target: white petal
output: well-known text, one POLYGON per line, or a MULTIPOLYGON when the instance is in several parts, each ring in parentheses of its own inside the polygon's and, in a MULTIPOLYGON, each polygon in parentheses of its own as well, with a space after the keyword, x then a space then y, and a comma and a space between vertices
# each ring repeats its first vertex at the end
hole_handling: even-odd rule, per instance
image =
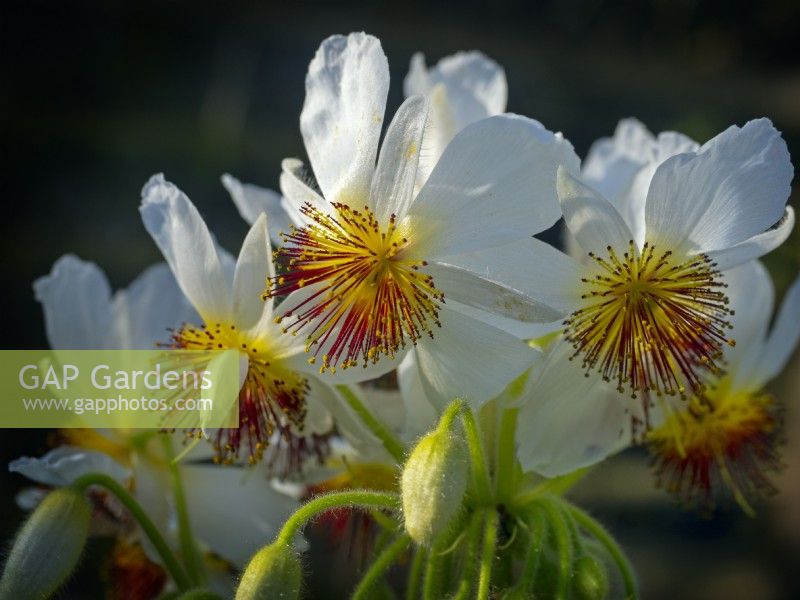
POLYGON ((434 428, 437 422, 439 415, 435 407, 427 398, 419 371, 416 353, 410 352, 403 360, 398 368, 397 379, 405 409, 405 422, 403 430, 403 436, 404 440, 411 442, 434 428))
POLYGON ((281 241, 280 232, 289 232, 289 227, 293 222, 282 206, 282 196, 271 189, 264 188, 251 184, 243 184, 237 179, 228 174, 224 174, 221 179, 224 186, 229 193, 241 216, 248 224, 252 225, 261 213, 268 214, 268 224, 271 240, 276 243, 281 241))
POLYGON ((719 269, 724 270, 737 266, 750 260, 758 258, 770 252, 782 244, 788 237, 792 231, 795 223, 795 215, 792 206, 786 205, 784 215, 778 223, 766 231, 756 235, 727 249, 707 253, 717 264, 719 269))
POLYGON ((444 293, 446 300, 453 300, 491 313, 524 322, 551 322, 564 316, 566 313, 558 310, 521 291, 475 274, 469 269, 437 261, 425 267, 425 273, 432 277, 437 288, 444 293))
MULTIPOLYGON (((382 443, 369 429, 337 391, 321 397, 319 400, 332 415, 339 431, 353 448, 360 454, 368 453, 372 455, 380 455, 384 458, 391 458, 385 450, 382 443)), ((368 405, 365 390, 357 386, 349 386, 352 393, 356 395, 363 404, 368 405)), ((382 421, 382 414, 374 415, 382 421)))
POLYGON ((274 277, 275 273, 272 257, 272 252, 267 231, 267 216, 263 212, 253 224, 244 241, 236 264, 233 287, 233 315, 235 323, 244 331, 257 325, 264 318, 271 321, 273 299, 263 301, 262 296, 267 284, 267 278, 274 277))
POLYGON ((389 82, 388 62, 378 39, 363 33, 354 33, 347 36, 336 35, 324 40, 310 64, 306 80, 306 96, 300 120, 302 134, 314 173, 325 198, 333 202, 354 202, 361 205, 368 196, 384 114, 389 82))
POLYGON ((651 183, 646 206, 647 237, 652 243, 673 249, 682 248, 696 252, 722 250, 740 243, 768 229, 782 217, 789 194, 793 170, 785 143, 767 118, 748 122, 743 128, 731 127, 704 145, 699 152, 676 155, 658 167, 651 183))
POLYGON ((556 193, 556 169, 560 165, 577 174, 579 162, 570 144, 559 135, 553 134, 536 121, 513 115, 500 115, 473 123, 460 132, 449 145, 409 210, 411 243, 418 242, 420 252, 429 260, 439 257, 505 244, 541 231, 551 226, 560 216, 556 193))
POLYGON ((582 177, 597 191, 610 200, 620 198, 626 193, 638 171, 645 165, 651 148, 655 140, 653 134, 637 119, 630 118, 621 120, 618 124, 613 137, 599 139, 592 145, 582 166, 582 177))
POLYGON ((451 300, 447 300, 448 307, 460 313, 485 323, 523 340, 533 340, 564 329, 563 318, 547 323, 532 323, 519 321, 498 315, 451 300))
POLYGON ((57 487, 69 485, 82 476, 91 473, 101 473, 109 476, 119 482, 124 482, 130 477, 131 472, 106 454, 77 447, 69 446, 61 446, 38 458, 24 457, 11 461, 8 468, 10 472, 18 473, 33 481, 44 485, 57 487))
POLYGON ((736 347, 725 347, 726 370, 731 376, 737 388, 743 386, 750 388, 760 387, 764 382, 754 380, 755 371, 764 351, 764 343, 769 323, 773 315, 774 287, 768 272, 759 261, 754 260, 723 273, 723 281, 728 287, 724 290, 730 301, 730 307, 735 313, 729 319, 734 329, 726 334, 736 340, 736 347))
MULTIPOLYGON (((480 277, 518 291, 534 301, 541 312, 539 320, 546 320, 549 313, 551 321, 575 310, 580 299, 580 281, 582 270, 578 262, 546 243, 530 237, 505 245, 443 258, 440 262, 467 270, 480 277)), ((478 306, 476 299, 463 298, 470 291, 462 288, 457 295, 451 295, 434 275, 434 283, 445 291, 446 301, 450 298, 469 305, 478 306)))
POLYGON ((206 322, 218 322, 227 320, 231 314, 231 299, 230 290, 213 240, 203 220, 190 200, 176 187, 164 179, 163 175, 156 175, 143 187, 140 211, 145 227, 161 250, 183 291, 206 322))
POLYGON ((760 377, 766 382, 777 376, 784 368, 793 354, 800 338, 800 276, 794 281, 784 297, 779 312, 764 346, 759 372, 760 377))
POLYGON ((331 406, 335 406, 334 402, 338 399, 338 394, 328 385, 324 383, 317 377, 309 376, 307 380, 309 387, 309 392, 307 396, 307 411, 305 419, 305 433, 324 434, 331 432, 334 423, 333 419, 335 415, 331 409, 331 406))
POLYGON ((406 98, 416 95, 425 95, 429 93, 432 87, 426 66, 424 53, 417 52, 411 56, 409 71, 404 81, 403 86, 404 94, 406 98))
POLYGON ((414 96, 405 101, 398 110, 388 129, 382 145, 375 175, 372 181, 370 193, 370 202, 379 223, 388 223, 391 215, 395 215, 398 221, 403 218, 412 199, 428 109, 428 102, 422 96, 414 96))
POLYGON ((230 466, 186 465, 181 468, 184 485, 189 492, 187 496, 188 508, 193 532, 203 544, 238 568, 242 568, 257 550, 273 541, 284 522, 300 506, 297 501, 275 490, 267 479, 257 470, 239 468, 230 466))
POLYGON ((463 398, 476 409, 496 396, 514 379, 533 365, 539 356, 538 352, 514 336, 445 307, 440 309, 441 327, 434 330, 432 339, 423 336, 417 344, 416 351, 420 375, 426 395, 435 406, 442 408, 457 398, 463 398))
POLYGON ((108 347, 112 337, 111 291, 107 278, 97 265, 82 260, 73 255, 64 255, 54 263, 51 273, 34 281, 33 287, 36 299, 43 305, 46 333, 51 347, 55 349, 103 349, 108 347))
POLYGON ((428 74, 432 85, 443 83, 446 87, 449 100, 459 129, 479 119, 505 112, 507 100, 507 83, 504 71, 501 66, 478 51, 460 52, 442 59, 428 74))
POLYGON ((532 386, 529 397, 525 399, 520 409, 517 431, 518 457, 524 471, 533 471, 548 477, 563 475, 598 462, 627 445, 631 439, 627 434, 630 415, 626 413, 626 399, 615 392, 596 377, 585 377, 579 362, 567 360, 573 351, 569 344, 562 341, 549 352, 546 365, 538 381, 532 386))
POLYGON ((114 329, 116 342, 113 348, 120 349, 154 349, 158 343, 166 342, 169 337, 169 329, 177 327, 187 322, 198 323, 199 317, 180 289, 168 265, 164 263, 159 263, 144 270, 127 288, 116 293, 113 298, 114 329))
POLYGON ((626 248, 629 242, 633 239, 633 235, 619 214, 609 202, 563 169, 559 169, 558 192, 564 217, 568 228, 577 241, 586 252, 601 252, 609 245, 615 248, 626 248))
MULTIPOLYGON (((280 187, 285 197, 282 205, 292 222, 296 225, 308 224, 308 218, 299 211, 306 203, 325 213, 329 210, 329 205, 312 187, 305 172, 303 163, 296 159, 283 159, 282 164, 282 172, 280 178, 280 187)), ((283 231, 288 232, 289 228, 283 231)))
POLYGON ((424 184, 447 145, 458 132, 468 125, 478 120, 503 113, 506 109, 507 85, 503 69, 496 63, 479 52, 474 51, 459 53, 446 57, 430 70, 426 69, 424 56, 418 53, 413 56, 409 73, 404 83, 406 98, 415 95, 427 95, 431 100, 430 118, 423 141, 418 176, 418 186, 424 184))

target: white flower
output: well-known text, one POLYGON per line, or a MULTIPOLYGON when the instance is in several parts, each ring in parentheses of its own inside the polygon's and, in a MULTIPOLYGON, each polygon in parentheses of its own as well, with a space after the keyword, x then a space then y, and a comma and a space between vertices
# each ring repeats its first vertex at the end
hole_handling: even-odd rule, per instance
POLYGON ((215 247, 211 234, 191 201, 175 186, 157 174, 144 186, 140 210, 145 227, 163 253, 181 289, 197 311, 201 322, 185 324, 172 335, 172 347, 192 349, 234 349, 240 352, 242 385, 239 395, 240 428, 236 429, 219 429, 215 444, 221 460, 227 462, 237 459, 243 450, 251 463, 259 461, 270 443, 284 443, 288 452, 300 455, 282 457, 292 467, 299 466, 305 453, 315 452, 316 434, 328 433, 332 426, 330 410, 335 410, 338 400, 334 391, 316 377, 316 370, 308 365, 304 357, 305 344, 290 336, 284 336, 274 322, 273 299, 262 299, 265 281, 275 273, 264 214, 257 218, 247 235, 232 271, 224 266, 224 258, 215 247))
POLYGON ((783 219, 792 219, 785 207, 793 171, 785 144, 770 122, 763 119, 726 130, 696 151, 678 154, 658 165, 649 185, 642 228, 634 231, 609 201, 565 171, 560 169, 558 192, 567 226, 591 260, 584 265, 544 245, 521 242, 505 250, 507 254, 528 252, 529 263, 516 274, 515 287, 570 316, 565 321, 566 336, 587 371, 596 371, 622 389, 655 396, 681 394, 701 386, 701 371, 717 369, 723 346, 732 343, 723 271, 768 252, 786 236, 769 228, 783 219))
POLYGON ((660 426, 647 437, 655 457, 660 482, 687 501, 710 505, 721 487, 728 487, 745 512, 752 512, 750 501, 775 490, 768 476, 782 466, 777 449, 780 410, 776 399, 765 391, 765 386, 783 370, 800 339, 800 276, 789 288, 773 325, 769 327, 773 312, 774 291, 771 279, 759 261, 752 261, 727 272, 728 291, 733 309, 737 346, 726 350, 726 375, 710 375, 705 379, 706 389, 681 408, 662 415, 660 426))
POLYGON ((57 260, 49 274, 36 280, 33 287, 36 299, 42 304, 48 340, 52 349, 154 349, 158 343, 168 340, 170 328, 183 322, 196 320, 196 313, 183 296, 166 264, 162 263, 149 267, 126 289, 117 291, 113 296, 106 276, 98 266, 68 254, 57 260))
MULTIPOLYGON (((322 371, 356 371, 356 378, 368 379, 395 366, 394 360, 412 345, 427 394, 445 401, 462 396, 477 406, 498 394, 508 382, 531 365, 536 353, 515 337, 459 312, 463 305, 525 321, 554 319, 560 315, 503 284, 505 270, 489 271, 468 259, 471 253, 490 250, 552 226, 559 214, 555 200, 555 171, 559 164, 576 173, 578 163, 570 144, 532 120, 512 115, 496 116, 473 123, 455 136, 419 193, 413 193, 427 115, 427 101, 417 95, 405 101, 389 126, 376 164, 389 80, 388 65, 378 40, 364 34, 331 37, 323 43, 309 66, 301 128, 319 191, 309 186, 298 160, 284 160, 281 186, 286 202, 292 205, 298 225, 287 234, 279 254, 288 261, 288 272, 273 279, 269 296, 288 296, 277 310, 287 331, 304 335, 312 362, 319 357, 322 371)), ((516 255, 503 268, 512 273, 526 257, 516 255)))
MULTIPOLYGON (((184 462, 178 467, 186 492, 186 500, 192 531, 201 545, 238 568, 243 568, 253 553, 275 536, 283 523, 299 505, 296 500, 275 489, 269 480, 259 473, 234 467, 221 467, 208 464, 190 464, 184 462)), ((35 482, 52 487, 68 486, 83 475, 91 473, 105 474, 130 487, 135 498, 174 548, 179 548, 177 526, 171 494, 172 484, 161 442, 157 437, 137 438, 73 430, 75 442, 85 444, 60 446, 40 458, 22 457, 10 463, 9 470, 20 474, 35 482)), ((160 561, 158 555, 141 533, 140 538, 151 560, 160 561)))
POLYGON ((478 51, 458 53, 444 58, 437 63, 435 67, 427 69, 423 53, 417 53, 412 57, 409 71, 404 82, 404 91, 406 98, 419 95, 428 97, 430 101, 429 123, 423 140, 417 173, 417 182, 420 187, 425 182, 447 146, 456 134, 468 125, 479 120, 506 112, 507 86, 504 70, 498 64, 478 51))
MULTIPOLYGON (((66 254, 55 263, 50 273, 34 282, 35 297, 42 303, 48 339, 53 349, 150 349, 167 340, 170 328, 199 319, 197 313, 183 295, 167 265, 163 263, 149 267, 127 288, 112 294, 106 277, 96 265, 66 254)), ((139 503, 177 549, 178 545, 171 480, 160 434, 138 430, 100 430, 68 429, 59 434, 67 442, 39 458, 24 457, 11 462, 8 468, 46 486, 67 486, 86 473, 103 473, 129 486, 139 503)), ((190 450, 179 465, 193 530, 202 545, 238 567, 243 567, 251 555, 274 535, 283 522, 299 506, 295 500, 276 490, 266 477, 233 468, 189 463, 211 459, 203 445, 190 450), (217 513, 226 510, 224 519, 217 513)), ((221 252, 220 259, 229 271, 231 258, 221 252)), ((157 559, 155 551, 145 542, 150 558, 157 559)), ((173 441, 180 443, 182 435, 176 434, 173 441)))

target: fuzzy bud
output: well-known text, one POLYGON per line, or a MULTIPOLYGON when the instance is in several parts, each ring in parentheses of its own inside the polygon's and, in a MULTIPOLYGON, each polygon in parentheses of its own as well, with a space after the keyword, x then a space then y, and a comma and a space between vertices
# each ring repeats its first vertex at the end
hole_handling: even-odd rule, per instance
POLYGON ((235 600, 293 600, 299 598, 302 579, 302 570, 299 559, 292 548, 279 542, 276 542, 259 550, 250 561, 243 574, 236 592, 235 600))
POLYGON ((460 512, 469 477, 468 448, 459 419, 444 416, 436 430, 422 437, 410 454, 403 470, 401 481, 402 503, 406 530, 413 540, 422 545, 430 545, 439 534, 446 530, 455 516, 460 512))
POLYGON ((88 535, 92 509, 84 493, 70 488, 60 488, 48 494, 25 522, 14 541, 0 581, 0 598, 46 598, 52 596, 73 572, 82 554, 88 535))
POLYGON ((600 561, 593 557, 588 555, 584 555, 575 562, 574 569, 574 585, 576 597, 582 600, 603 600, 608 596, 609 586, 606 570, 600 561))

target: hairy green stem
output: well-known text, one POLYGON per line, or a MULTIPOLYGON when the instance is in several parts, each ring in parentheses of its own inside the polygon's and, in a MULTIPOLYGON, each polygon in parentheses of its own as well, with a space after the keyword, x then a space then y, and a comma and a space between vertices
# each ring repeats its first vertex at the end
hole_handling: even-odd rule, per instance
POLYGON ((95 485, 103 487, 115 495, 137 522, 158 553, 165 567, 180 591, 186 591, 192 587, 192 583, 183 568, 158 530, 155 525, 139 504, 127 490, 115 480, 109 476, 101 473, 89 473, 78 478, 72 485, 74 489, 85 492, 89 486, 95 485))
POLYGON ((189 577, 195 585, 204 585, 207 581, 202 557, 193 536, 184 487, 178 465, 174 459, 174 453, 171 439, 167 436, 163 436, 162 440, 169 465, 168 466, 173 486, 173 493, 177 518, 179 540, 183 562, 189 577))
POLYGON ((443 597, 442 586, 445 569, 445 556, 458 542, 464 527, 464 522, 468 515, 463 510, 446 531, 434 540, 429 553, 423 581, 423 600, 439 600, 443 597))
POLYGON ((481 552, 478 585, 478 589, 476 597, 477 600, 489 600, 491 577, 497 542, 499 514, 494 510, 487 511, 483 535, 483 542, 481 552))
POLYGON ((377 419, 358 397, 356 393, 347 385, 336 385, 337 390, 356 414, 370 431, 374 435, 381 441, 385 448, 398 464, 403 464, 405 457, 405 449, 402 444, 386 426, 377 419))
POLYGON ((407 534, 404 533, 400 535, 379 554, 357 586, 351 598, 353 600, 367 600, 370 596, 372 589, 389 568, 406 549, 409 545, 411 540, 407 534))
POLYGON ((492 493, 491 482, 486 457, 476 421, 476 420, 469 406, 464 403, 461 409, 461 415, 470 454, 478 499, 481 504, 487 504, 491 502, 492 498, 492 493))
POLYGON ((396 494, 381 492, 358 490, 349 490, 351 491, 336 492, 315 497, 299 508, 285 523, 276 540, 279 544, 290 545, 297 531, 308 521, 320 513, 337 508, 360 508, 364 509, 377 508, 383 508, 397 511, 400 503, 399 498, 396 494))
POLYGON ((568 587, 572 566, 572 544, 570 531, 564 515, 557 501, 550 499, 542 499, 541 504, 546 514, 554 535, 558 560, 558 585, 555 597, 559 600, 563 600, 567 597, 568 587))
POLYGON ((408 574, 405 600, 416 600, 418 596, 419 590, 421 583, 427 552, 423 547, 418 547, 417 549, 408 574))
POLYGON ((589 515, 580 509, 570 505, 568 509, 578 524, 598 540, 604 547, 614 561, 622 576, 625 588, 626 599, 629 600, 638 598, 634 573, 633 569, 624 553, 611 535, 607 532, 603 526, 589 515))
POLYGON ((515 440, 518 412, 517 408, 508 408, 503 411, 500 423, 497 466, 495 476, 495 487, 497 502, 506 504, 510 498, 513 488, 516 475, 515 440))
POLYGON ((460 582, 453 600, 467 600, 474 584, 477 578, 476 576, 478 551, 481 539, 482 527, 482 522, 485 518, 484 511, 477 511, 472 515, 467 534, 467 547, 463 559, 463 567, 460 582))
POLYGON ((525 594, 529 593, 533 586, 538 570, 544 546, 544 541, 546 526, 543 513, 538 508, 534 508, 531 512, 529 520, 529 544, 526 555, 523 571, 518 585, 525 594))

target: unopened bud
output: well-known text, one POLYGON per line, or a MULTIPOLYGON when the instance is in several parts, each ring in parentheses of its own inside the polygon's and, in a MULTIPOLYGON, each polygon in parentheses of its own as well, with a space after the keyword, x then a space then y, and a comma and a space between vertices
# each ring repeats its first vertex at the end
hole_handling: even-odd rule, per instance
POLYGON ((90 503, 82 492, 69 488, 60 488, 48 494, 25 522, 14 541, 0 581, 0 598, 46 598, 52 596, 73 572, 82 554, 88 535, 91 513, 90 503))
POLYGON ((412 539, 422 545, 428 545, 441 533, 446 530, 455 516, 460 512, 469 477, 468 449, 459 420, 443 418, 437 429, 422 437, 410 454, 403 470, 401 481, 402 503, 406 530, 412 539))
POLYGON ((574 569, 574 585, 576 597, 580 600, 603 600, 608 596, 609 588, 607 573, 601 562, 592 556, 588 555, 584 555, 575 562, 574 569))
POLYGON ((302 579, 302 570, 298 556, 291 547, 280 542, 276 542, 259 550, 250 561, 243 574, 236 592, 235 600, 293 600, 299 598, 302 579))

